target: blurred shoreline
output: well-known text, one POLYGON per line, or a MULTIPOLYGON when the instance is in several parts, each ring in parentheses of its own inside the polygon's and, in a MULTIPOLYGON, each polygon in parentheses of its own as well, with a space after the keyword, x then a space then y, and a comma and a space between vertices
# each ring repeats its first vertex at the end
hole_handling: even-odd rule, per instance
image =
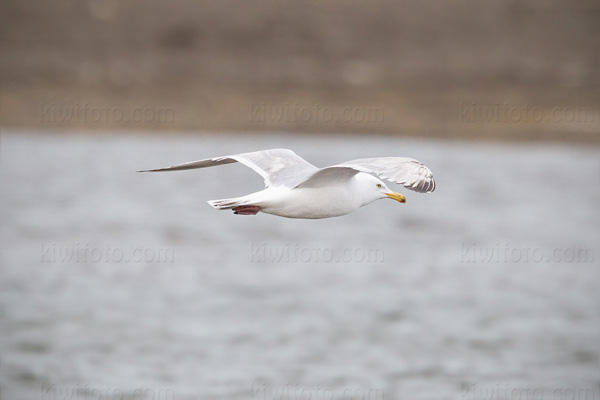
POLYGON ((391 134, 400 136, 522 141, 600 142, 600 9, 595 1, 522 1, 510 0, 429 2, 344 0, 293 2, 277 0, 262 2, 160 0, 56 0, 47 4, 7 0, 0 5, 0 127, 77 130, 212 131, 391 134))
POLYGON ((62 85, 54 86, 11 89, 3 88, 1 99, 2 111, 0 128, 73 131, 88 130, 152 131, 157 132, 183 131, 274 132, 368 134, 384 134, 405 137, 423 137, 505 141, 553 141, 583 143, 600 143, 600 108, 591 106, 595 100, 592 93, 586 96, 566 90, 561 92, 548 90, 537 99, 518 88, 476 92, 457 88, 436 89, 422 90, 397 88, 374 90, 345 89, 332 95, 321 89, 265 87, 231 87, 190 90, 171 88, 155 91, 136 90, 125 97, 110 88, 96 87, 86 92, 62 85))

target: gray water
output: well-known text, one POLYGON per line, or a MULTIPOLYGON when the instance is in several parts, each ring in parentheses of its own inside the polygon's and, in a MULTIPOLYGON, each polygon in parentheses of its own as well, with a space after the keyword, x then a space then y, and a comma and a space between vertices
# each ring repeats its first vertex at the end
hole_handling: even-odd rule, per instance
POLYGON ((71 135, 11 132, 2 134, 0 162, 1 196, 1 387, 3 399, 437 399, 600 399, 599 193, 600 165, 597 147, 542 144, 488 144, 379 137, 264 135, 71 135), (407 205, 383 199, 344 217, 322 220, 291 220, 268 215, 242 216, 212 209, 205 200, 242 195, 262 188, 262 178, 242 165, 232 164, 210 169, 157 174, 137 174, 133 171, 203 158, 272 147, 290 147, 315 165, 324 166, 356 158, 387 155, 411 156, 425 162, 436 175, 437 191, 426 196, 390 185, 407 197, 407 205))

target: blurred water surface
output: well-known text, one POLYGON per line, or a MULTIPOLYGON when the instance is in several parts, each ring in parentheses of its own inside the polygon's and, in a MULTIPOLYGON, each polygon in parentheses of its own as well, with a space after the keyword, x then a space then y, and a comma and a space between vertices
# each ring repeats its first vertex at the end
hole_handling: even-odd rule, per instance
POLYGON ((263 135, 71 135, 12 132, 2 134, 0 166, 1 189, 1 320, 2 392, 5 399, 67 398, 140 399, 360 398, 360 390, 380 389, 386 399, 458 399, 499 398, 509 389, 514 394, 536 389, 547 398, 572 390, 599 396, 599 211, 600 166, 597 146, 487 144, 378 137, 263 135), (157 174, 135 174, 135 170, 169 165, 190 160, 273 147, 288 147, 319 167, 356 158, 395 155, 415 157, 433 169, 439 189, 427 196, 394 187, 408 198, 407 204, 381 200, 346 217, 311 221, 285 219, 267 215, 239 216, 214 210, 204 201, 243 194, 262 189, 262 179, 245 166, 233 164, 211 169, 157 174))

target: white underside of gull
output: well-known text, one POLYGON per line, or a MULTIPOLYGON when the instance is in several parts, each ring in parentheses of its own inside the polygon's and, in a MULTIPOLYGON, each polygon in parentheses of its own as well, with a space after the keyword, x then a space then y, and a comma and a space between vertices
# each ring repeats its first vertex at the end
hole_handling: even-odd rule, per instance
POLYGON ((278 216, 292 218, 317 219, 346 215, 376 200, 376 198, 365 199, 360 190, 359 182, 361 177, 354 177, 347 184, 313 188, 268 188, 259 192, 251 194, 240 199, 244 199, 242 204, 259 206, 262 212, 278 216))

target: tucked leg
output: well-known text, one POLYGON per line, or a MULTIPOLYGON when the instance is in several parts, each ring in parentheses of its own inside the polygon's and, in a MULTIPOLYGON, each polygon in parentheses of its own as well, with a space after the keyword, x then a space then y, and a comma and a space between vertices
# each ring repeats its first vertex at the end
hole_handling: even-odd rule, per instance
POLYGON ((242 205, 244 206, 240 206, 233 208, 234 212, 234 214, 241 215, 255 215, 262 209, 258 206, 252 205, 242 205))

